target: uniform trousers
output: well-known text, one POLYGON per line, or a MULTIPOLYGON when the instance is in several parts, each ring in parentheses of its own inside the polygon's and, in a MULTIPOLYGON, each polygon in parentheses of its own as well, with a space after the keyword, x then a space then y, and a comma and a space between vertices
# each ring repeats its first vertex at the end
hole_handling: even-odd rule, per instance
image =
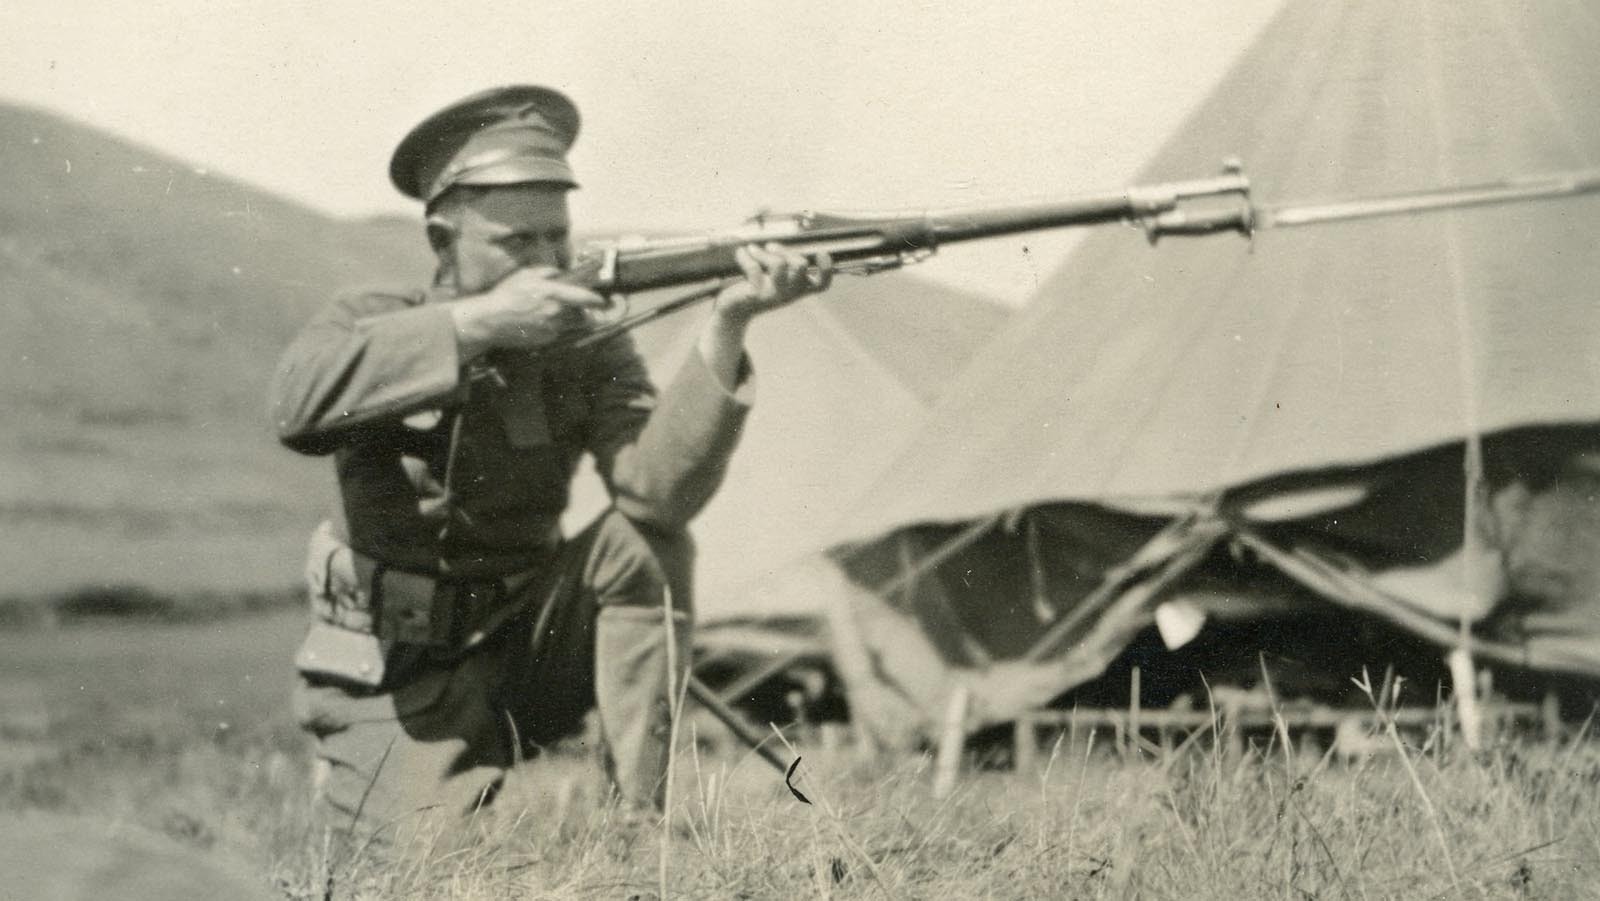
POLYGON ((690 649, 692 542, 685 531, 655 529, 611 511, 563 545, 552 567, 521 582, 507 602, 522 606, 518 614, 476 646, 462 653, 399 643, 388 649, 385 680, 376 690, 304 675, 294 694, 297 720, 315 739, 318 805, 337 822, 357 823, 369 834, 395 836, 425 824, 465 818, 494 799, 510 767, 547 744, 582 729, 587 712, 598 710, 602 766, 619 800, 638 809, 659 806, 665 786, 670 707, 664 597, 671 590, 679 687, 686 672, 690 649))

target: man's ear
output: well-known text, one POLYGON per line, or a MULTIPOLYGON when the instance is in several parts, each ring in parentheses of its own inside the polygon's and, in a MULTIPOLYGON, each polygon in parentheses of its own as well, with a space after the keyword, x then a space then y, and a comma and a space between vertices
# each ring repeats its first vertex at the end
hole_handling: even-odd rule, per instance
POLYGON ((459 230, 457 225, 447 218, 434 213, 426 218, 426 230, 429 243, 436 255, 440 255, 453 246, 459 230))

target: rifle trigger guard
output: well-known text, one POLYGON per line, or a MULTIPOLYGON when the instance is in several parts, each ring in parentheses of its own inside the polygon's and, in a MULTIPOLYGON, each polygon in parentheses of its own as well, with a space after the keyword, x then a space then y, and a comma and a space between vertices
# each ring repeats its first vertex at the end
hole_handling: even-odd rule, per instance
POLYGON ((606 293, 602 295, 607 303, 606 307, 592 312, 590 317, 594 325, 601 326, 609 326, 621 321, 629 315, 631 306, 629 295, 618 293, 606 293))

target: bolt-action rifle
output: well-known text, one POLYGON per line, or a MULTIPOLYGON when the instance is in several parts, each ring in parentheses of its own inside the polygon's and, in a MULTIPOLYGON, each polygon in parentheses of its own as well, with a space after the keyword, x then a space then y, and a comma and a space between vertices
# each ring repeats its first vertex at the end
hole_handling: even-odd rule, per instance
POLYGON ((687 237, 623 240, 586 245, 564 279, 613 298, 613 306, 602 325, 566 346, 580 349, 713 296, 727 279, 741 275, 733 253, 744 245, 777 243, 811 258, 827 252, 839 273, 868 275, 927 259, 942 245, 1053 228, 1123 223, 1140 227, 1152 244, 1167 236, 1194 236, 1230 232, 1249 237, 1257 230, 1600 192, 1600 169, 1517 178, 1497 182, 1302 205, 1258 206, 1252 202, 1249 181, 1236 161, 1228 161, 1219 176, 1136 187, 1103 194, 1007 206, 894 213, 837 213, 761 214, 742 227, 687 237), (629 294, 714 280, 692 292, 634 313, 628 312, 625 300, 629 294))

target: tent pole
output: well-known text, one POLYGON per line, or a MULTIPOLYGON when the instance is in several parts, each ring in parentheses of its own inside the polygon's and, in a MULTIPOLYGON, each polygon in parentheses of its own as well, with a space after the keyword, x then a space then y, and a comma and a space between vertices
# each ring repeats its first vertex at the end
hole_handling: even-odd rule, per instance
POLYGON ((1477 404, 1471 379, 1475 368, 1471 352, 1470 334, 1462 334, 1463 367, 1468 371, 1464 389, 1468 395, 1469 428, 1464 443, 1463 475, 1462 582, 1467 596, 1458 616, 1457 646, 1449 652, 1447 660, 1455 690, 1454 694, 1463 741, 1470 750, 1477 751, 1482 746, 1482 725, 1472 652, 1471 614, 1480 608, 1486 609, 1491 599, 1478 596, 1478 575, 1482 570, 1482 499, 1484 482, 1482 436, 1477 417, 1477 404))
POLYGON ((1554 689, 1547 689, 1541 701, 1540 712, 1543 734, 1546 740, 1555 741, 1562 737, 1563 727, 1560 696, 1554 689))
POLYGON ((1446 661, 1454 687, 1455 707, 1463 741, 1469 750, 1476 751, 1481 748, 1481 713, 1477 702, 1475 670, 1465 637, 1460 645, 1450 650, 1446 656, 1446 661))
POLYGON ((1036 765, 1038 747, 1036 724, 1031 711, 1025 710, 1017 715, 1014 725, 1013 754, 1013 768, 1015 773, 1022 774, 1031 773, 1036 765))
POLYGON ((1183 516, 1174 519, 1123 563, 1105 573, 1100 584, 1046 630, 1021 659, 1037 664, 1058 651, 1060 647, 1083 622, 1140 585, 1146 597, 1153 597, 1195 566, 1223 535, 1224 527, 1215 520, 1202 521, 1195 516, 1183 516))
MULTIPOLYGON (((1447 300, 1453 310, 1453 322, 1457 336, 1457 373, 1464 426, 1462 551, 1461 555, 1463 602, 1458 614, 1457 646, 1446 660, 1451 670, 1464 744, 1474 751, 1480 747, 1479 715, 1472 659, 1472 637, 1469 616, 1491 599, 1479 597, 1477 577, 1481 567, 1479 490, 1483 483, 1483 455, 1476 325, 1469 291, 1475 286, 1465 276, 1458 218, 1445 222, 1443 256, 1450 288, 1447 300)), ((1424 80, 1423 89, 1428 94, 1435 149, 1435 170, 1446 176, 1454 174, 1446 150, 1452 140, 1448 120, 1440 114, 1443 99, 1436 72, 1429 72, 1433 77, 1424 80)), ((1424 37, 1431 37, 1429 28, 1424 24, 1424 37)), ((1427 50, 1435 49, 1431 43, 1424 42, 1427 50)))
POLYGON ((900 573, 883 583, 872 587, 872 591, 882 597, 901 590, 975 542, 990 528, 1001 519, 1001 513, 976 520, 965 529, 911 569, 900 573))
MULTIPOLYGON (((1457 646, 1448 653, 1447 662, 1455 689, 1454 695, 1463 741, 1469 750, 1479 751, 1482 741, 1482 725, 1472 652, 1471 619, 1465 605, 1458 615, 1457 646)), ((1476 583, 1481 564, 1478 558, 1483 551, 1480 545, 1478 491, 1482 476, 1481 438, 1474 432, 1468 439, 1464 478, 1465 485, 1462 564, 1464 589, 1471 594, 1467 602, 1475 608, 1485 600, 1477 596, 1476 583)))
POLYGON ((1038 547, 1038 526, 1037 517, 1028 517, 1026 524, 1026 543, 1025 548, 1030 568, 1033 607, 1036 618, 1042 623, 1048 623, 1055 615, 1053 607, 1048 600, 1048 586, 1038 547))
POLYGON ((936 757, 933 797, 941 800, 949 796, 953 790, 959 773, 966 735, 965 723, 970 700, 970 688, 964 684, 958 684, 951 693, 947 702, 942 730, 936 757))
POLYGON ((1141 706, 1141 668, 1136 665, 1131 668, 1130 681, 1130 695, 1128 721, 1129 750, 1136 756, 1140 756, 1141 706))

